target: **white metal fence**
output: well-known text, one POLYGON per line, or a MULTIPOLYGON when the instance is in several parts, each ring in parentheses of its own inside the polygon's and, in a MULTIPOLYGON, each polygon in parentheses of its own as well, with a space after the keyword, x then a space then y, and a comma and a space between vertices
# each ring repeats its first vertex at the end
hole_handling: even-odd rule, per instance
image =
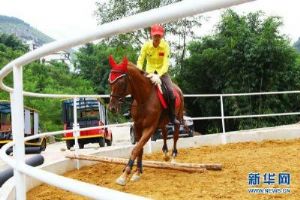
POLYGON ((244 96, 253 96, 268 95, 289 94, 299 94, 300 92, 300 91, 279 91, 277 92, 264 92, 246 93, 242 93, 222 94, 187 94, 183 96, 186 97, 203 97, 201 98, 208 97, 219 97, 220 99, 220 116, 216 116, 198 117, 192 117, 193 120, 207 120, 218 119, 222 120, 222 132, 224 135, 226 131, 225 128, 225 119, 234 119, 249 118, 270 117, 279 116, 300 115, 300 112, 287 112, 283 113, 263 114, 244 115, 232 116, 225 116, 224 112, 224 108, 223 101, 225 97, 244 96))
MULTIPOLYGON (((12 129, 14 141, 6 145, 1 149, 0 156, 3 160, 14 168, 14 175, 16 190, 16 199, 21 200, 26 199, 25 175, 32 176, 46 183, 95 199, 142 199, 144 198, 88 184, 63 177, 28 166, 24 162, 25 151, 24 144, 24 120, 23 113, 24 107, 23 100, 23 96, 43 97, 52 98, 67 98, 90 97, 99 97, 99 95, 67 95, 45 94, 39 94, 23 91, 23 66, 31 62, 49 54, 98 39, 104 38, 109 36, 132 31, 138 29, 148 27, 155 23, 163 23, 176 20, 185 17, 248 2, 254 0, 208 0, 204 1, 188 0, 187 0, 142 13, 99 26, 97 30, 82 36, 62 41, 57 41, 46 45, 40 48, 26 54, 14 60, 2 68, 0 72, 0 87, 4 90, 10 93, 12 116, 12 129), (8 87, 3 83, 3 79, 12 71, 14 80, 13 88, 8 87), (5 154, 5 150, 14 145, 14 160, 5 154)), ((60 132, 46 133, 38 136, 43 136, 64 133, 64 130, 60 132)), ((222 105, 223 97, 220 96, 222 105)), ((222 110, 222 116, 224 119, 224 114, 222 110)))

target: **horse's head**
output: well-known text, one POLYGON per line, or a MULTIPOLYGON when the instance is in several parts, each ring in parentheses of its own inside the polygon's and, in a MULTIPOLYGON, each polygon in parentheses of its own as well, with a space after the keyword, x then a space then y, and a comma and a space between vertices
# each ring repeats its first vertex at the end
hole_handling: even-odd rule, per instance
POLYGON ((120 105, 124 102, 125 96, 129 94, 128 81, 128 68, 127 70, 128 61, 126 57, 124 57, 122 62, 118 64, 117 65, 113 58, 110 54, 109 61, 109 63, 111 67, 111 70, 109 76, 109 81, 111 88, 110 100, 109 105, 109 110, 113 112, 119 112, 120 110, 120 105))

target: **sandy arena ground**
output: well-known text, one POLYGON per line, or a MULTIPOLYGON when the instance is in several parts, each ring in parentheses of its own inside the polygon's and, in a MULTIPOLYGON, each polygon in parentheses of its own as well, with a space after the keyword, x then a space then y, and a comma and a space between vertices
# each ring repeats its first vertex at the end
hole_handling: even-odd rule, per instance
MULTIPOLYGON (((207 146, 198 148, 180 149, 177 160, 179 162, 208 163, 222 163, 224 168, 222 171, 207 171, 203 173, 188 173, 171 170, 145 168, 142 178, 139 182, 130 182, 124 187, 115 184, 115 180, 121 173, 124 166, 109 164, 99 164, 89 167, 84 167, 77 171, 77 170, 66 173, 65 176, 102 186, 155 199, 171 200, 178 199, 235 199, 239 200, 256 199, 291 199, 300 200, 300 140, 289 140, 287 141, 271 141, 256 143, 250 142, 244 143, 230 144, 218 146, 207 146), (260 173, 261 181, 259 188, 286 188, 286 185, 278 185, 278 181, 276 176, 276 184, 269 186, 263 182, 263 173, 275 173, 277 177, 279 172, 287 172, 291 174, 290 194, 249 194, 248 189, 251 188, 248 183, 248 175, 251 171, 260 173)), ((28 200, 65 199, 71 200, 88 199, 48 185, 43 185, 30 191, 27 196, 28 200)), ((147 155, 145 159, 158 160, 162 161, 162 152, 151 155, 147 155)))

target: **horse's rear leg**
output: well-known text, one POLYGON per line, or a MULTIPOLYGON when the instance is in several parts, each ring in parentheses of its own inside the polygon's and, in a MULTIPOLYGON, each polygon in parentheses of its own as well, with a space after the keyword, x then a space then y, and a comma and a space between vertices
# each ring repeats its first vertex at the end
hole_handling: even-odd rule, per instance
POLYGON ((167 130, 165 126, 163 129, 162 127, 162 134, 164 143, 162 149, 164 155, 164 159, 165 161, 169 161, 170 159, 169 152, 168 154, 167 139, 167 130))
POLYGON ((180 125, 175 125, 174 128, 175 128, 174 132, 173 141, 174 142, 173 144, 172 157, 172 161, 170 162, 175 162, 175 158, 176 158, 178 152, 177 151, 177 143, 179 136, 179 129, 180 125))

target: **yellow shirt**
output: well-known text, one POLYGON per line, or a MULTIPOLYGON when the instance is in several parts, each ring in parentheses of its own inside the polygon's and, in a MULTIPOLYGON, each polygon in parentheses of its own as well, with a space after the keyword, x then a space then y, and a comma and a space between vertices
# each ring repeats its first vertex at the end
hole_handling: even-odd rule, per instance
POLYGON ((164 40, 162 38, 159 45, 156 49, 153 45, 153 41, 151 40, 147 41, 143 46, 137 62, 137 67, 142 70, 143 70, 143 65, 146 57, 147 62, 146 65, 146 72, 149 73, 153 73, 156 71, 161 76, 167 73, 169 65, 169 57, 170 51, 168 43, 164 40))

